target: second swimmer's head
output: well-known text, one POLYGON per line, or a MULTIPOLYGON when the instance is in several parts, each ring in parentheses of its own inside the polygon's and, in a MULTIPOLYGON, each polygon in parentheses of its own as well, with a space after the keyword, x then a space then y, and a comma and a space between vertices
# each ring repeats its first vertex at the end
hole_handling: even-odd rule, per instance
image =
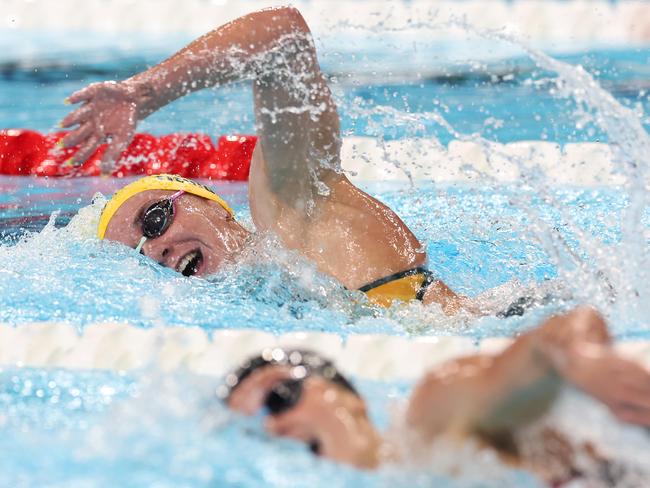
POLYGON ((186 276, 202 276, 214 273, 227 261, 243 248, 248 232, 235 220, 233 211, 224 200, 206 186, 175 175, 156 175, 142 178, 133 182, 116 192, 102 211, 98 228, 98 238, 120 242, 139 251, 164 266, 172 268, 186 276))

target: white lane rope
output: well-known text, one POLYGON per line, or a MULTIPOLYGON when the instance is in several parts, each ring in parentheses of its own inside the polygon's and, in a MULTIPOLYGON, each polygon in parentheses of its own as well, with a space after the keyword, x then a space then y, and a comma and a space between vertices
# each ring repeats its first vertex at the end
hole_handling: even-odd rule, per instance
MULTIPOLYGON (((256 330, 216 330, 209 335, 199 327, 157 327, 148 329, 124 324, 109 323, 88 325, 81 334, 73 325, 43 322, 16 326, 0 325, 0 367, 33 367, 127 371, 154 367, 167 372, 181 367, 197 374, 221 376, 248 357, 257 354, 264 348, 277 346, 302 348, 314 350, 335 361, 343 372, 356 377, 377 380, 414 380, 434 366, 450 359, 469 354, 498 352, 510 343, 510 339, 495 337, 476 342, 472 337, 450 336, 427 336, 411 338, 385 335, 352 335, 344 341, 336 334, 307 332, 289 333, 277 336, 256 330)), ((650 341, 622 342, 616 346, 623 354, 650 367, 650 341)))

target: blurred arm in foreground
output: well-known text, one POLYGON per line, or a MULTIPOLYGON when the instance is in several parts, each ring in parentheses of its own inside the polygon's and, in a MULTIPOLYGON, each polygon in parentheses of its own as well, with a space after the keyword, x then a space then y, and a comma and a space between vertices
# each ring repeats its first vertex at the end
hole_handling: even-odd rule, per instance
MULTIPOLYGON (((515 434, 522 428, 541 417, 554 402, 563 383, 570 383, 607 406, 620 421, 650 427, 650 373, 639 365, 622 357, 614 351, 603 318, 591 308, 581 308, 564 315, 551 317, 535 329, 518 338, 503 352, 495 356, 480 355, 454 360, 431 371, 417 385, 409 402, 406 421, 415 438, 425 443, 441 437, 458 443, 472 438, 483 446, 497 451, 503 461, 531 470, 550 483, 557 483, 578 476, 573 460, 578 448, 597 462, 605 463, 591 447, 572 447, 560 432, 547 430, 539 442, 548 458, 545 463, 532 462, 521 455, 515 434)), ((326 457, 363 468, 375 468, 383 461, 399 461, 397 450, 383 439, 368 419, 364 402, 356 391, 331 373, 333 366, 309 369, 305 379, 298 381, 295 370, 303 365, 284 361, 261 361, 243 377, 236 375, 227 400, 232 408, 243 413, 253 413, 270 402, 272 407, 266 425, 269 432, 307 442, 314 451, 326 457)))

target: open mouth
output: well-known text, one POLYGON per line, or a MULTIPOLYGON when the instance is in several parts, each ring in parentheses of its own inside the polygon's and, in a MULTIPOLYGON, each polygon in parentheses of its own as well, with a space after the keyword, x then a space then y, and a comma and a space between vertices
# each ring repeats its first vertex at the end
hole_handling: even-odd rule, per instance
POLYGON ((183 275, 188 277, 196 274, 203 260, 203 256, 199 248, 196 250, 192 251, 182 257, 175 269, 183 275))

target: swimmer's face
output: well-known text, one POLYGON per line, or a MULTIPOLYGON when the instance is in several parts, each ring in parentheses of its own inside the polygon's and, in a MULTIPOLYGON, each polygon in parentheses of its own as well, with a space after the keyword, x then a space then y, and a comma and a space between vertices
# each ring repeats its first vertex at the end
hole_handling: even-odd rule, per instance
MULTIPOLYGON (((358 396, 337 384, 318 376, 311 376, 304 381, 302 393, 297 404, 285 412, 267 417, 265 424, 267 431, 274 435, 291 438, 306 443, 317 455, 363 468, 373 468, 377 465, 381 440, 368 418, 364 401, 358 396)), ((231 393, 228 403, 229 407, 241 413, 250 415, 261 409, 267 395, 276 384, 291 377, 290 369, 285 366, 272 365, 264 367, 255 371, 248 377, 231 393)))
MULTIPOLYGON (((161 236, 146 240, 142 249, 143 254, 165 266, 187 275, 205 276, 214 273, 227 261, 233 258, 243 248, 248 232, 235 221, 224 208, 217 203, 194 195, 185 193, 175 200, 174 213, 172 223, 161 236)), ((174 191, 156 190, 149 190, 137 194, 129 199, 119 208, 108 225, 105 236, 107 240, 120 242, 135 249, 142 238, 142 216, 149 206, 174 194, 174 191)))

